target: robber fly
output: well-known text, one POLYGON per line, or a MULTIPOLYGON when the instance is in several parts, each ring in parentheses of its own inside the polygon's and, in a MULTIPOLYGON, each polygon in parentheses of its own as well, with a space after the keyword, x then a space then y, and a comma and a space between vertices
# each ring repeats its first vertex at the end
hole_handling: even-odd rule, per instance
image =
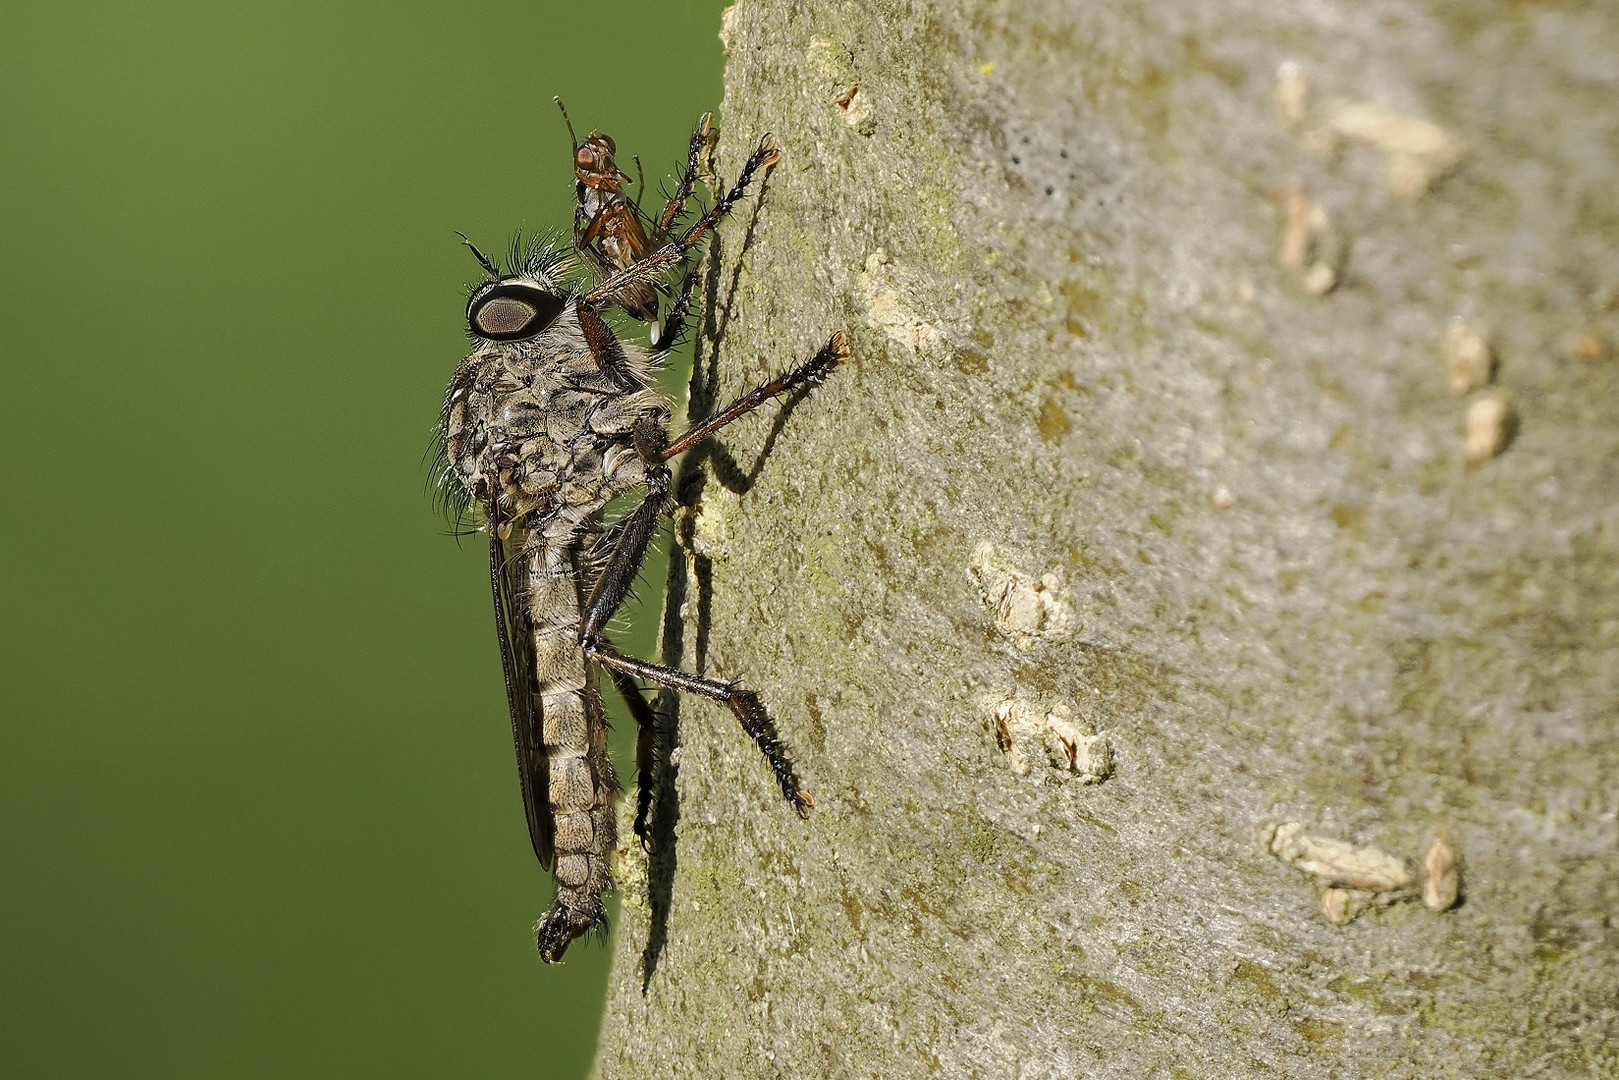
MULTIPOLYGON (((573 232, 575 249, 603 277, 634 265, 671 238, 671 231, 693 193, 699 162, 712 148, 714 136, 710 114, 703 114, 691 141, 687 163, 676 188, 656 222, 648 218, 624 188, 630 178, 616 165, 616 144, 610 136, 594 130, 581 144, 560 98, 554 98, 569 132, 576 182, 576 202, 573 232)), ((616 302, 628 315, 649 325, 650 342, 654 347, 667 340, 658 321, 659 281, 627 283, 616 302)), ((670 322, 683 322, 685 312, 681 309, 670 322)))
MULTIPOLYGON (((452 519, 487 531, 496 626, 530 837, 538 860, 556 876, 556 902, 535 926, 538 951, 544 962, 557 962, 573 939, 605 925, 604 894, 612 888, 608 863, 617 843, 614 805, 618 785, 609 756, 599 679, 604 670, 644 730, 654 719, 635 680, 724 702, 763 753, 789 806, 807 818, 814 801, 798 779, 757 694, 742 687, 620 654, 604 630, 630 589, 670 497, 670 460, 771 398, 819 381, 847 356, 844 335, 837 332, 811 360, 749 393, 676 439, 668 435, 671 406, 652 386, 653 367, 663 358, 620 340, 602 315, 613 306, 631 312, 642 290, 681 276, 680 295, 669 315, 685 319, 699 246, 779 154, 767 135, 747 161, 734 185, 688 227, 646 250, 581 267, 579 243, 571 249, 543 241, 514 246, 504 271, 465 239, 487 277, 472 288, 465 316, 474 351, 458 366, 448 386, 437 439, 439 488, 452 519), (601 514, 612 499, 643 488, 644 500, 609 529, 601 514)), ((682 329, 665 320, 666 339, 682 329)), ((706 144, 710 136, 706 116, 699 130, 706 144)), ((659 217, 673 222, 678 206, 659 217)))

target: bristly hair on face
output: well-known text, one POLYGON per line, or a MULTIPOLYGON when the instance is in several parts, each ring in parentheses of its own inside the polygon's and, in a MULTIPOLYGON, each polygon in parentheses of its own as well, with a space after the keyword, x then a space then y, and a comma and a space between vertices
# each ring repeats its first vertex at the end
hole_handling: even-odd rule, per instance
POLYGON ((449 533, 457 539, 475 534, 479 529, 472 515, 472 497, 455 473, 451 465, 442 420, 431 438, 424 458, 430 462, 427 485, 435 511, 449 523, 449 533))
POLYGON ((514 235, 508 250, 505 272, 507 276, 524 278, 550 287, 565 288, 575 285, 583 275, 580 261, 570 241, 565 242, 557 233, 536 234, 526 240, 521 233, 514 235))

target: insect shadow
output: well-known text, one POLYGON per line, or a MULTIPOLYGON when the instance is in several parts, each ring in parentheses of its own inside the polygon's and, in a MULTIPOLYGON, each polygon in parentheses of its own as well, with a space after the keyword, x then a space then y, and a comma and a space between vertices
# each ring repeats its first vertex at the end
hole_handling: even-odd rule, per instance
MULTIPOLYGON (((679 863, 677 832, 681 812, 677 780, 679 765, 670 758, 680 743, 681 695, 667 690, 658 693, 653 709, 656 718, 653 781, 641 797, 650 800, 647 817, 649 931, 642 957, 643 993, 649 988, 667 940, 673 889, 679 863)), ((691 634, 692 670, 702 672, 707 668, 713 596, 712 559, 694 549, 694 515, 677 513, 678 528, 669 568, 661 638, 662 656, 681 657, 691 634)), ((717 404, 718 352, 725 339, 746 255, 753 245, 763 198, 755 201, 720 300, 726 258, 722 239, 716 234, 710 242, 703 278, 704 332, 694 335, 694 358, 688 412, 694 423, 710 414, 717 404)), ((675 507, 694 510, 707 484, 713 481, 740 495, 750 490, 763 470, 790 415, 812 388, 803 387, 783 397, 770 431, 750 467, 744 468, 717 438, 711 438, 681 459, 673 486, 675 507)))

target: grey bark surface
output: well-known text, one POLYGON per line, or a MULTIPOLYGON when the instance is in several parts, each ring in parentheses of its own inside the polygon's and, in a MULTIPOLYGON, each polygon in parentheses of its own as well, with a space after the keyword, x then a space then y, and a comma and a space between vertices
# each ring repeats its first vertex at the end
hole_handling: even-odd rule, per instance
POLYGON ((660 789, 655 856, 628 855, 598 1072, 603 1077, 1619 1076, 1619 368, 1609 349, 1619 306, 1619 13, 1611 3, 929 3, 747 0, 732 12, 720 167, 728 175, 766 129, 784 149, 764 197, 727 224, 711 272, 692 406, 698 416, 847 329, 854 356, 816 392, 737 423, 683 471, 666 646, 669 661, 759 689, 819 804, 808 823, 795 818, 728 712, 698 700, 680 705, 677 765, 660 789), (1323 918, 1312 882, 1264 851, 1264 826, 1288 820, 1413 859, 1441 834, 1464 858, 1462 904, 1441 914, 1409 901, 1376 906, 1341 928, 1323 918), (1469 467, 1440 352, 1452 315, 1493 328, 1496 387, 1513 396, 1518 430, 1497 458, 1469 467), (1431 121, 1466 149, 1425 191, 1394 191, 1389 144, 1320 134, 1341 100, 1431 121), (1003 750, 991 717, 1008 706, 1106 734, 1117 765, 1105 782, 1084 784, 1027 744, 1003 750), (1341 239, 1336 288, 1315 296, 1278 260, 1279 200, 1305 192, 1341 239), (1291 120, 1277 108, 1277 72, 1290 61, 1309 95, 1291 120))

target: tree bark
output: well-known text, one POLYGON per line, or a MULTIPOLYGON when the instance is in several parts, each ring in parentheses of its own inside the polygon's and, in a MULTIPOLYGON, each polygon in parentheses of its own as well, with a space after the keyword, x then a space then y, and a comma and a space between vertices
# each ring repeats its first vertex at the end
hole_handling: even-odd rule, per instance
POLYGON ((766 129, 784 150, 762 199, 737 211, 709 265, 692 405, 696 418, 847 329, 854 356, 820 388, 736 424, 682 471, 664 655, 679 666, 754 686, 771 708, 818 807, 800 823, 725 710, 690 699, 668 720, 677 760, 658 786, 654 857, 628 856, 598 1072, 604 1077, 1599 1076, 1619 1071, 1619 743, 1619 361, 1619 16, 1612 5, 1432 2, 937 3, 747 0, 728 13, 729 59, 719 161, 728 176, 766 129), (1439 835, 1462 857, 1461 903, 1439 913, 1393 889, 1341 927, 1322 915, 1323 877, 1301 873, 1266 851, 1267 826, 1283 822, 1416 861, 1439 835))

